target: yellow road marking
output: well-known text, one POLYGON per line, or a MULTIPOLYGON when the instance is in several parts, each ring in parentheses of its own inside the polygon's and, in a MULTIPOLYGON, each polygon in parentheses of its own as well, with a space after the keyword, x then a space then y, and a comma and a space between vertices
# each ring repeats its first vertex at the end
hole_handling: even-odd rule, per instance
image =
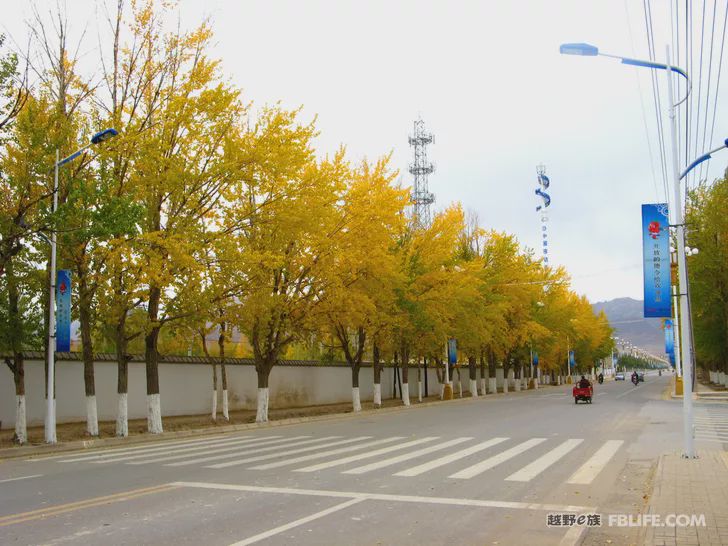
POLYGON ((81 501, 52 506, 46 508, 0 517, 0 527, 34 520, 57 515, 73 511, 131 499, 155 493, 176 489, 179 486, 173 485, 162 485, 153 487, 138 489, 106 496, 97 497, 81 501))

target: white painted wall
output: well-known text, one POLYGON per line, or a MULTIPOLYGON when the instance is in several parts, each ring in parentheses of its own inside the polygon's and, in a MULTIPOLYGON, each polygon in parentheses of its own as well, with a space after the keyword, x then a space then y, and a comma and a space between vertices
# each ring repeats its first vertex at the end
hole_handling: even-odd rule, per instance
MULTIPOLYGON (((346 366, 300 366, 278 365, 273 368, 269 380, 271 409, 337 403, 351 403, 351 371, 346 366)), ((159 365, 162 416, 209 414, 211 407, 212 370, 209 364, 169 363, 164 362, 159 365)), ((86 417, 86 403, 83 379, 83 364, 79 361, 61 361, 56 363, 57 422, 83 422, 86 417)), ((255 409, 257 398, 257 381, 254 366, 227 363, 229 409, 255 409)), ((96 395, 99 421, 115 421, 117 409, 117 366, 115 362, 97 360, 95 364, 96 395)), ((42 425, 44 421, 44 362, 37 360, 25 360, 26 409, 28 426, 42 425)), ((128 366, 128 405, 129 419, 146 418, 145 363, 131 361, 128 366)), ((3 429, 14 427, 16 399, 12 374, 6 365, 0 363, 0 419, 3 429)), ((361 401, 370 401, 373 397, 373 368, 361 367, 359 380, 361 401)), ((381 392, 384 400, 392 397, 393 368, 385 368, 382 372, 381 392)), ((429 395, 437 393, 439 388, 435 369, 428 368, 429 395)))

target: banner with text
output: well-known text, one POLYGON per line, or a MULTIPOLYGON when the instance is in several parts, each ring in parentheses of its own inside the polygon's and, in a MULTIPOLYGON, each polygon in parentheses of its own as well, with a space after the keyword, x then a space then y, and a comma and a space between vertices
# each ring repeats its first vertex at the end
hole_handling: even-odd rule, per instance
POLYGON ((669 358, 670 364, 674 366, 675 364, 674 341, 674 334, 673 321, 670 319, 666 320, 664 325, 665 337, 665 351, 669 358))
POLYGON ((57 270, 56 293, 56 351, 61 352, 70 352, 71 314, 71 270, 57 270))
POLYGON ((644 291, 644 317, 671 317, 670 280, 669 225, 667 204, 642 204, 642 219, 644 291))

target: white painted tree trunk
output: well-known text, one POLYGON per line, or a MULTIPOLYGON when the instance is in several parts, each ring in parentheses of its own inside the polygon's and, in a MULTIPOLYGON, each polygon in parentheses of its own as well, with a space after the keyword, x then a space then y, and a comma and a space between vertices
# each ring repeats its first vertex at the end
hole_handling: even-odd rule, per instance
POLYGON ((481 378, 480 383, 481 381, 481 388, 480 386, 481 395, 484 396, 487 394, 486 387, 486 382, 485 378, 481 378))
POLYGON ((497 378, 489 378, 488 381, 488 392, 492 394, 497 394, 497 378))
POLYGON ((559 376, 561 375, 557 376, 557 385, 561 385, 561 376, 559 376))
POLYGON ((265 388, 258 388, 257 401, 257 405, 256 422, 268 422, 268 412, 269 392, 269 388, 267 387, 265 388))
POLYGON ((440 383, 440 399, 443 400, 444 398, 444 393, 445 385, 444 383, 440 383))
POLYGON ((213 388, 212 393, 212 407, 211 416, 212 420, 216 422, 217 416, 217 390, 213 388))
POLYGON ((477 388, 477 380, 471 378, 470 383, 470 389, 471 397, 476 398, 478 397, 477 388))
POLYGON ((27 431, 26 406, 25 395, 16 395, 15 429, 15 435, 18 443, 22 445, 27 442, 27 431))
POLYGON ((373 402, 375 407, 381 407, 382 404, 381 399, 381 384, 379 383, 375 383, 374 385, 374 389, 373 402))
POLYGON ((418 380, 418 402, 422 402, 423 396, 423 385, 421 380, 418 380))
POLYGON ((509 382, 507 378, 506 378, 503 383, 503 393, 508 393, 508 384, 509 382))
POLYGON ((118 396, 117 407, 116 430, 116 436, 121 437, 128 437, 128 393, 119 393, 118 396))
POLYGON ((459 397, 462 398, 462 382, 459 378, 458 380, 458 387, 459 397))
POLYGON ((408 383, 402 383, 401 390, 402 388, 402 399, 405 406, 410 406, 409 391, 409 387, 408 383))
POLYGON ((228 390, 224 388, 223 393, 223 400, 222 398, 223 406, 223 416, 226 421, 230 421, 229 414, 229 413, 228 390))
POLYGON ((98 425, 97 406, 96 399, 95 395, 91 396, 86 396, 87 429, 88 434, 92 436, 98 436, 98 425))
POLYGON ((515 380, 513 386, 514 386, 514 390, 515 392, 519 392, 521 389, 521 381, 522 380, 519 379, 515 380))
POLYGON ((160 393, 147 395, 147 408, 148 432, 154 434, 159 434, 163 432, 161 413, 161 408, 160 393))
POLYGON ((362 408, 361 405, 360 395, 360 391, 359 387, 352 387, 352 394, 353 412, 360 412, 362 408))

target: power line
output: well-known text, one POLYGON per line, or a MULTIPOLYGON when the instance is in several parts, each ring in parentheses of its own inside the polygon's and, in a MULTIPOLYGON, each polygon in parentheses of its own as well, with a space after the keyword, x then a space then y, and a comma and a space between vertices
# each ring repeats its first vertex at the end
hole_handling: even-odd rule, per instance
MULTIPOLYGON (((714 44, 715 26, 716 18, 717 0, 714 0, 712 21, 711 26, 711 31, 710 50, 708 64, 708 77, 706 89, 706 104, 703 128, 703 133, 701 146, 701 150, 705 150, 707 133, 708 119, 709 115, 711 82, 712 75, 713 55, 714 44)), ((699 180, 703 180, 703 172, 705 164, 704 163, 700 165, 699 176, 699 180)))
MULTIPOLYGON (((713 139, 717 108, 717 101, 720 88, 720 80, 722 69, 722 62, 725 43, 726 27, 726 23, 728 23, 728 6, 726 6, 724 21, 721 44, 721 50, 719 58, 718 70, 716 88, 713 111, 713 116, 709 143, 713 141, 713 139)), ((706 172, 707 170, 710 159, 704 163, 706 163, 706 172)))

